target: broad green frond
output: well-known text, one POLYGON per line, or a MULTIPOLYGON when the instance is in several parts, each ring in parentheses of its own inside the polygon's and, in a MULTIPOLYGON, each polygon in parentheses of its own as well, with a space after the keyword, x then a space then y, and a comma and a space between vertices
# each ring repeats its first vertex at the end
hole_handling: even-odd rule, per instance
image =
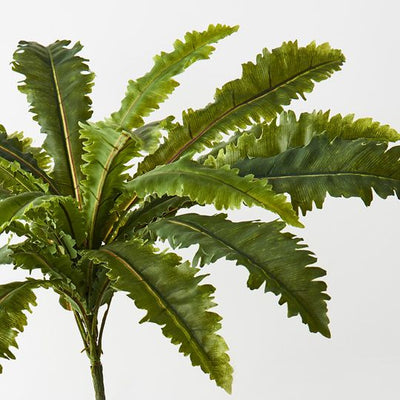
POLYGON ((314 201, 317 208, 321 208, 327 193, 335 197, 360 197, 367 206, 372 202, 372 188, 382 199, 395 194, 400 198, 400 146, 393 147, 387 150, 387 142, 369 141, 365 139, 351 140, 346 140, 339 138, 330 139, 325 134, 313 138, 307 146, 290 149, 274 157, 266 158, 259 157, 239 161, 234 165, 240 170, 240 174, 244 176, 250 173, 260 178, 267 178, 275 191, 281 193, 285 192, 290 194, 293 207, 296 209, 300 208, 304 214, 311 209, 314 201))
POLYGON ((159 104, 165 101, 168 97, 179 84, 172 78, 181 73, 192 64, 199 60, 208 59, 210 55, 214 50, 212 44, 229 35, 237 31, 238 27, 231 27, 219 24, 215 26, 211 24, 205 32, 198 32, 195 31, 186 33, 184 41, 178 40, 174 42, 174 50, 169 53, 163 52, 154 58, 155 64, 150 72, 135 81, 130 81, 119 111, 112 114, 111 118, 116 123, 118 127, 128 131, 144 124, 143 117, 147 116, 154 110, 159 108, 159 104))
POLYGON ((96 251, 91 252, 92 256, 107 262, 106 266, 109 270, 109 276, 115 289, 127 292, 138 308, 148 310, 142 321, 149 321, 161 325, 163 333, 166 337, 170 338, 172 343, 179 345, 179 349, 184 355, 189 355, 193 365, 199 366, 220 386, 230 393, 232 377, 232 368, 229 363, 229 357, 226 353, 227 347, 224 340, 216 333, 220 328, 220 316, 207 310, 214 306, 213 297, 214 288, 210 285, 199 285, 204 276, 197 275, 198 269, 191 267, 188 263, 180 264, 180 257, 170 253, 157 253, 155 248, 140 241, 135 240, 126 242, 115 242, 96 251))
POLYGON ((248 288, 257 289, 265 283, 265 292, 270 291, 280 296, 279 304, 288 303, 288 317, 300 314, 304 323, 308 325, 311 332, 319 332, 325 336, 330 337, 329 333, 326 301, 330 297, 325 293, 326 283, 314 280, 325 275, 325 271, 314 266, 310 267, 316 260, 303 244, 299 244, 300 240, 289 233, 281 233, 286 224, 276 221, 265 223, 250 221, 236 223, 227 220, 225 214, 210 216, 205 216, 194 214, 186 214, 156 221, 149 226, 162 239, 168 239, 173 248, 186 248, 192 245, 199 245, 198 250, 194 258, 194 263, 202 266, 224 257, 246 267, 249 271, 248 288))
POLYGON ((294 226, 302 226, 294 212, 284 196, 278 195, 272 191, 266 180, 253 179, 251 175, 242 178, 237 175, 237 170, 232 170, 227 166, 220 169, 208 168, 185 158, 171 164, 159 167, 143 175, 137 177, 126 185, 129 192, 136 193, 143 198, 147 195, 157 194, 158 196, 169 195, 186 196, 201 205, 212 204, 218 209, 230 209, 239 208, 243 203, 249 206, 256 205, 277 213, 283 219, 294 226))
POLYGON ((20 91, 26 94, 33 113, 41 128, 41 132, 47 135, 45 140, 44 147, 54 160, 54 168, 52 175, 60 192, 69 195, 74 195, 80 205, 81 199, 79 188, 82 145, 79 135, 79 127, 78 123, 87 121, 92 113, 90 109, 91 101, 87 95, 91 92, 92 80, 94 75, 90 72, 84 59, 75 55, 83 48, 79 42, 70 48, 66 47, 71 43, 67 41, 57 41, 46 47, 34 42, 21 41, 14 55, 13 69, 26 77, 19 87, 20 91))
POLYGON ((82 189, 84 200, 84 210, 86 215, 88 239, 89 247, 97 247, 104 238, 105 233, 114 220, 109 214, 113 207, 116 199, 123 189, 124 181, 130 176, 124 172, 129 168, 126 164, 133 158, 139 156, 138 150, 140 146, 140 142, 132 137, 126 132, 122 132, 108 126, 106 123, 98 122, 99 123, 85 125, 82 127, 81 136, 84 141, 84 146, 85 152, 82 157, 86 163, 82 166, 82 171, 86 177, 82 184, 82 189))
POLYGON ((57 194, 58 192, 51 178, 47 174, 50 161, 48 155, 39 148, 31 147, 31 139, 22 137, 22 133, 16 132, 8 136, 3 126, 0 125, 0 157, 10 162, 10 163, 17 162, 23 170, 33 175, 37 179, 42 181, 48 185, 51 192, 57 194))
POLYGON ((189 110, 183 113, 183 125, 176 128, 169 136, 167 141, 153 154, 145 158, 139 167, 139 173, 143 173, 152 169, 158 165, 172 162, 185 154, 201 151, 206 147, 211 147, 221 140, 221 133, 228 133, 239 128, 243 129, 262 119, 269 121, 282 111, 282 107, 313 89, 314 83, 328 78, 335 71, 339 70, 345 58, 340 51, 332 49, 326 43, 319 46, 312 43, 305 47, 298 47, 297 42, 288 42, 270 52, 266 49, 258 55, 255 64, 250 62, 243 65, 243 73, 241 78, 227 83, 216 92, 214 102, 197 111, 189 110))
POLYGON ((290 111, 281 113, 278 125, 278 119, 274 119, 271 123, 263 123, 252 127, 248 132, 238 133, 235 140, 216 151, 206 159, 205 165, 217 167, 227 164, 232 165, 240 159, 258 157, 269 157, 274 156, 291 148, 307 145, 314 136, 324 134, 330 139, 337 137, 348 140, 361 138, 388 141, 395 141, 400 139, 400 134, 387 125, 381 125, 369 118, 354 120, 354 114, 343 117, 339 114, 329 118, 329 112, 302 113, 297 121, 294 112, 290 111))
MULTIPOLYGON (((6 284, 0 285, 0 357, 6 359, 16 359, 10 348, 12 347, 18 348, 16 340, 17 335, 22 332, 27 324, 27 318, 24 311, 31 311, 31 306, 36 306, 36 297, 32 290, 46 283, 42 281, 36 281, 31 279, 21 282, 13 282, 6 284)), ((2 367, 0 364, 0 374, 2 371, 2 367)))

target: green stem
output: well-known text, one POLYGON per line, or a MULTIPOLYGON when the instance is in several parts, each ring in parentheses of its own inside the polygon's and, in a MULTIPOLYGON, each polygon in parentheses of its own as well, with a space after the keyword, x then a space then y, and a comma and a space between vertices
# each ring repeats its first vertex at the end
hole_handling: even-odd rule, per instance
POLYGON ((106 400, 104 382, 103 369, 101 361, 101 344, 99 338, 97 326, 97 313, 95 316, 84 313, 82 317, 79 312, 74 312, 76 322, 85 345, 85 349, 90 361, 90 366, 95 396, 95 400, 106 400))
POLYGON ((101 355, 98 353, 96 348, 96 354, 91 356, 91 371, 94 388, 95 394, 95 400, 106 400, 105 393, 104 381, 103 372, 103 368, 100 359, 101 355))

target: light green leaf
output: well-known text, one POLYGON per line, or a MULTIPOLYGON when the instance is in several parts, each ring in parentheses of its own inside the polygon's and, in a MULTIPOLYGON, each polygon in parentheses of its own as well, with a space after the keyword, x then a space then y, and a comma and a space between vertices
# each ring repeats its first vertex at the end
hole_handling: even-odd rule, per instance
POLYGON ((330 139, 337 137, 350 140, 362 138, 374 140, 395 141, 400 139, 400 134, 387 125, 381 125, 369 118, 354 120, 353 114, 343 117, 339 114, 329 118, 329 112, 302 113, 297 121, 294 112, 290 111, 281 113, 278 125, 278 119, 274 119, 271 123, 264 123, 253 126, 248 132, 239 132, 231 142, 212 152, 205 161, 205 165, 219 167, 226 164, 231 165, 243 158, 266 157, 274 156, 288 149, 307 145, 315 136, 323 134, 330 139))
POLYGON ((232 377, 232 368, 229 363, 229 357, 226 353, 227 346, 222 338, 214 332, 220 329, 220 316, 207 310, 214 306, 213 297, 214 288, 210 285, 199 285, 204 276, 197 275, 198 270, 185 263, 180 265, 180 258, 173 253, 156 253, 156 249, 137 240, 128 242, 115 242, 96 251, 91 251, 91 256, 106 262, 106 266, 109 270, 109 276, 115 289, 128 292, 128 296, 132 298, 138 308, 144 309, 148 312, 142 321, 150 321, 162 326, 163 335, 171 339, 172 343, 179 345, 179 349, 184 355, 189 355, 193 365, 198 365, 220 386, 230 393, 232 377))
POLYGON ((339 70, 345 58, 340 51, 332 49, 326 43, 319 46, 312 43, 305 47, 298 47, 297 42, 288 42, 270 52, 265 48, 262 54, 258 55, 255 64, 250 62, 243 65, 243 73, 241 78, 227 83, 216 92, 214 102, 197 111, 189 110, 183 113, 183 126, 178 126, 171 133, 168 138, 155 153, 146 157, 140 165, 138 170, 139 174, 149 171, 158 165, 171 163, 183 155, 204 150, 205 147, 212 147, 221 140, 221 133, 228 133, 239 128, 243 129, 262 119, 269 121, 283 110, 282 107, 313 89, 314 83, 326 79, 335 71, 339 70))
POLYGON ((181 73, 192 64, 199 60, 208 59, 214 48, 211 44, 237 31, 238 27, 231 27, 219 24, 215 26, 211 24, 205 32, 198 32, 195 31, 186 33, 185 37, 183 42, 179 40, 175 41, 173 51, 169 53, 163 52, 154 58, 155 64, 150 72, 135 81, 130 81, 119 111, 112 114, 111 118, 119 127, 128 131, 144 124, 143 117, 148 115, 154 110, 159 108, 159 104, 165 101, 168 97, 179 84, 172 78, 181 73))
POLYGON ((10 249, 8 243, 0 248, 0 264, 11 264, 12 262, 11 253, 12 255, 12 250, 10 249))
POLYGON ((290 205, 286 202, 286 198, 272 191, 266 180, 255 179, 251 176, 239 177, 236 170, 231 170, 228 166, 218 169, 209 168, 187 159, 182 159, 171 164, 159 167, 143 175, 137 177, 126 185, 128 192, 136 193, 142 198, 148 195, 157 194, 158 196, 169 195, 186 196, 201 205, 212 204, 218 209, 230 209, 239 208, 243 203, 249 206, 256 205, 277 213, 283 219, 294 226, 302 226, 290 205))
POLYGON ((156 151, 159 146, 160 141, 163 135, 163 131, 170 132, 176 125, 176 123, 173 123, 174 117, 170 116, 160 121, 151 122, 136 129, 131 132, 131 135, 141 143, 140 149, 150 154, 156 151))
POLYGON ((129 167, 125 165, 133 158, 139 156, 140 142, 132 137, 126 132, 119 131, 102 122, 84 125, 81 131, 81 136, 84 141, 85 152, 83 158, 87 164, 82 165, 82 170, 86 177, 82 184, 82 188, 84 200, 84 210, 86 218, 89 248, 96 247, 101 243, 110 226, 114 222, 116 215, 110 217, 110 212, 113 208, 116 198, 123 192, 124 181, 130 177, 126 172, 129 167))

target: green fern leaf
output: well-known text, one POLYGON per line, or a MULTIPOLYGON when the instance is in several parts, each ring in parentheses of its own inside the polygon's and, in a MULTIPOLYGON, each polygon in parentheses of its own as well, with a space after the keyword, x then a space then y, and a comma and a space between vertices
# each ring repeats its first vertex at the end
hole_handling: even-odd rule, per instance
POLYGON ((210 25, 206 31, 200 32, 195 31, 186 33, 184 42, 177 40, 174 44, 174 50, 170 53, 163 52, 154 58, 155 64, 150 72, 135 81, 130 81, 119 111, 112 114, 111 118, 119 127, 128 131, 144 124, 143 117, 148 115, 154 110, 159 108, 159 104, 165 101, 168 97, 179 84, 172 78, 181 73, 192 64, 199 60, 208 59, 214 48, 211 44, 237 31, 238 27, 231 27, 217 24, 216 26, 210 25))
POLYGON ((161 166, 143 175, 137 177, 126 185, 127 189, 131 193, 135 192, 142 198, 148 195, 157 194, 158 196, 169 195, 186 196, 201 205, 212 204, 218 209, 230 209, 239 208, 243 203, 249 206, 255 205, 263 207, 280 215, 282 219, 295 226, 302 226, 291 207, 284 196, 278 195, 272 191, 266 180, 253 179, 252 175, 241 178, 237 175, 237 170, 230 170, 227 166, 220 169, 209 168, 184 158, 178 161, 165 166, 161 166))
POLYGON ((97 247, 103 239, 110 225, 114 220, 109 215, 116 199, 123 189, 124 181, 130 176, 125 173, 129 167, 126 165, 131 159, 140 155, 138 151, 141 142, 132 138, 128 133, 119 131, 102 122, 93 124, 84 125, 81 131, 81 136, 84 141, 84 147, 85 151, 83 158, 87 164, 82 165, 82 170, 86 177, 82 184, 82 188, 84 199, 84 210, 86 215, 88 242, 90 247, 97 247))
POLYGON ((148 311, 142 321, 148 321, 161 325, 163 333, 171 342, 180 346, 179 350, 185 355, 189 355, 193 365, 201 367, 216 383, 227 391, 231 392, 232 368, 229 363, 229 357, 226 353, 227 346, 222 338, 214 332, 220 329, 220 316, 207 310, 214 306, 212 294, 215 289, 210 285, 198 285, 204 277, 197 275, 198 270, 185 263, 180 265, 180 258, 172 253, 155 253, 156 249, 137 240, 127 242, 115 242, 96 251, 91 251, 91 256, 107 262, 106 266, 109 270, 108 274, 115 289, 125 291, 134 300, 137 307, 148 311))
POLYGON ((281 233, 286 224, 277 221, 266 223, 251 221, 235 223, 227 220, 225 214, 210 216, 205 216, 194 214, 187 214, 160 220, 151 224, 150 229, 163 239, 168 239, 170 244, 174 248, 186 248, 195 244, 199 246, 198 250, 194 258, 194 264, 206 265, 224 257, 246 267, 249 271, 248 288, 257 289, 265 283, 265 292, 269 291, 281 296, 279 304, 288 303, 288 317, 300 314, 304 323, 308 325, 311 332, 319 332, 325 336, 330 337, 329 333, 326 301, 330 297, 325 293, 326 287, 324 282, 314 280, 325 275, 325 271, 314 266, 310 267, 316 260, 309 251, 304 249, 305 245, 299 244, 300 240, 289 233, 281 233))
POLYGON ((328 44, 317 46, 313 42, 306 47, 298 47, 297 42, 288 42, 270 52, 266 49, 257 57, 256 64, 250 62, 243 65, 243 73, 242 78, 229 82, 216 92, 214 102, 202 109, 197 111, 189 110, 183 114, 183 126, 178 126, 154 154, 150 155, 140 164, 138 172, 143 173, 152 169, 158 165, 169 163, 174 161, 184 154, 201 151, 206 147, 211 147, 221 140, 221 133, 226 133, 239 128, 244 128, 261 119, 270 120, 282 111, 282 106, 312 90, 315 82, 321 81, 327 78, 335 71, 339 70, 344 58, 341 52, 330 48, 328 44))
POLYGON ((369 118, 354 120, 354 114, 343 117, 339 114, 329 118, 329 112, 302 113, 297 121, 294 112, 290 111, 281 113, 278 125, 278 119, 274 119, 271 123, 265 123, 253 126, 249 131, 238 133, 233 141, 215 150, 205 160, 204 164, 218 168, 225 164, 232 165, 240 159, 258 157, 269 157, 274 156, 288 149, 307 145, 314 136, 324 134, 330 139, 337 137, 350 140, 362 138, 389 141, 395 141, 400 139, 400 134, 393 129, 386 125, 381 125, 369 118))
POLYGON ((31 147, 31 138, 24 138, 21 133, 16 132, 11 135, 7 135, 6 131, 2 125, 0 125, 0 157, 10 162, 17 162, 23 170, 33 175, 37 179, 42 181, 48 185, 51 191, 56 195, 58 192, 52 180, 46 172, 49 168, 50 159, 48 155, 39 148, 31 147))
MULTIPOLYGON (((16 282, 0 285, 0 357, 6 359, 16 359, 10 348, 12 347, 18 348, 16 340, 17 335, 22 332, 27 324, 27 318, 24 311, 31 311, 31 306, 36 306, 36 297, 32 290, 41 286, 46 287, 46 282, 29 279, 29 280, 21 282, 16 282)), ((2 373, 2 367, 0 364, 0 373, 2 373)))
POLYGON ((313 138, 307 146, 290 149, 274 157, 266 158, 259 157, 239 161, 234 165, 240 170, 240 174, 244 176, 250 173, 259 178, 267 178, 276 192, 281 193, 285 192, 290 194, 293 207, 296 209, 300 208, 304 214, 312 209, 313 201, 317 207, 321 209, 327 192, 333 197, 360 197, 367 206, 372 202, 372 188, 382 199, 394 194, 400 197, 400 146, 393 147, 387 150, 387 142, 369 141, 364 139, 352 140, 346 140, 338 138, 331 140, 325 134, 313 138))
POLYGON ((19 90, 27 95, 35 119, 41 125, 41 131, 47 135, 44 147, 54 160, 54 169, 52 173, 58 188, 62 194, 74 195, 80 204, 81 198, 79 188, 82 145, 79 135, 79 127, 78 123, 87 121, 91 115, 90 105, 91 101, 87 95, 91 90, 93 76, 82 58, 75 55, 83 48, 78 41, 72 48, 68 48, 70 41, 58 41, 46 47, 34 42, 21 41, 14 55, 13 69, 26 77, 19 90))

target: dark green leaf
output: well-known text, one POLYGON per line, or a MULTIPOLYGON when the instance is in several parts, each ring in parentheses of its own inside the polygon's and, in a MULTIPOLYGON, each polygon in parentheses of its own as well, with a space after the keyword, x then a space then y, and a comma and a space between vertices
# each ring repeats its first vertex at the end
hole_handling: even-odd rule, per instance
POLYGON ((400 146, 393 147, 387 150, 387 143, 362 139, 354 140, 346 140, 339 138, 331 140, 325 134, 313 138, 307 146, 288 150, 274 157, 266 158, 259 157, 239 161, 234 165, 239 168, 241 175, 245 176, 250 173, 259 178, 267 178, 275 191, 281 193, 286 192, 290 194, 294 209, 300 208, 304 214, 312 208, 313 201, 319 209, 321 208, 327 193, 335 197, 360 197, 367 206, 371 203, 373 195, 372 188, 382 199, 395 194, 400 198, 400 146))
POLYGON ((194 263, 202 266, 224 257, 246 267, 249 272, 248 285, 250 289, 257 289, 265 283, 265 292, 270 291, 280 296, 279 304, 288 303, 288 317, 300 314, 304 323, 308 325, 311 332, 319 332, 325 336, 330 337, 329 333, 326 301, 330 297, 325 293, 326 284, 316 279, 325 275, 325 271, 314 266, 310 267, 316 260, 304 244, 300 244, 301 239, 295 237, 289 233, 281 233, 286 224, 277 221, 266 223, 251 221, 234 223, 226 219, 226 215, 222 214, 211 216, 205 216, 194 214, 187 214, 160 220, 150 225, 150 229, 163 239, 168 239, 173 248, 184 248, 194 245, 199 245, 198 250, 194 258, 194 263))
POLYGON ((229 363, 229 357, 226 353, 227 347, 223 339, 215 333, 220 329, 220 316, 207 310, 214 306, 212 295, 215 289, 210 285, 199 285, 204 276, 196 275, 198 270, 185 263, 180 265, 180 258, 173 253, 156 253, 156 249, 137 240, 126 242, 115 242, 96 251, 91 251, 91 256, 106 262, 112 284, 115 289, 127 292, 129 296, 135 301, 136 306, 148 312, 142 321, 149 321, 161 325, 164 335, 171 339, 172 343, 180 345, 179 351, 190 356, 193 365, 198 365, 220 386, 230 393, 232 377, 232 368, 229 363))
POLYGON ((79 122, 84 122, 88 120, 92 113, 90 109, 91 102, 87 94, 91 92, 92 80, 94 75, 90 73, 84 59, 75 55, 83 48, 79 42, 72 47, 68 49, 69 41, 57 41, 46 47, 34 42, 21 41, 15 54, 13 66, 14 70, 24 75, 25 79, 18 89, 27 95, 35 119, 41 125, 41 132, 47 134, 44 147, 54 159, 54 169, 52 174, 61 193, 74 195, 80 204, 81 198, 79 187, 82 144, 79 135, 79 122))
POLYGON ((168 196, 165 195, 161 197, 155 197, 148 200, 140 207, 129 214, 125 223, 121 223, 122 227, 119 232, 119 236, 130 233, 134 231, 146 228, 148 224, 162 217, 175 215, 178 210, 182 208, 188 208, 195 204, 188 197, 168 196))

